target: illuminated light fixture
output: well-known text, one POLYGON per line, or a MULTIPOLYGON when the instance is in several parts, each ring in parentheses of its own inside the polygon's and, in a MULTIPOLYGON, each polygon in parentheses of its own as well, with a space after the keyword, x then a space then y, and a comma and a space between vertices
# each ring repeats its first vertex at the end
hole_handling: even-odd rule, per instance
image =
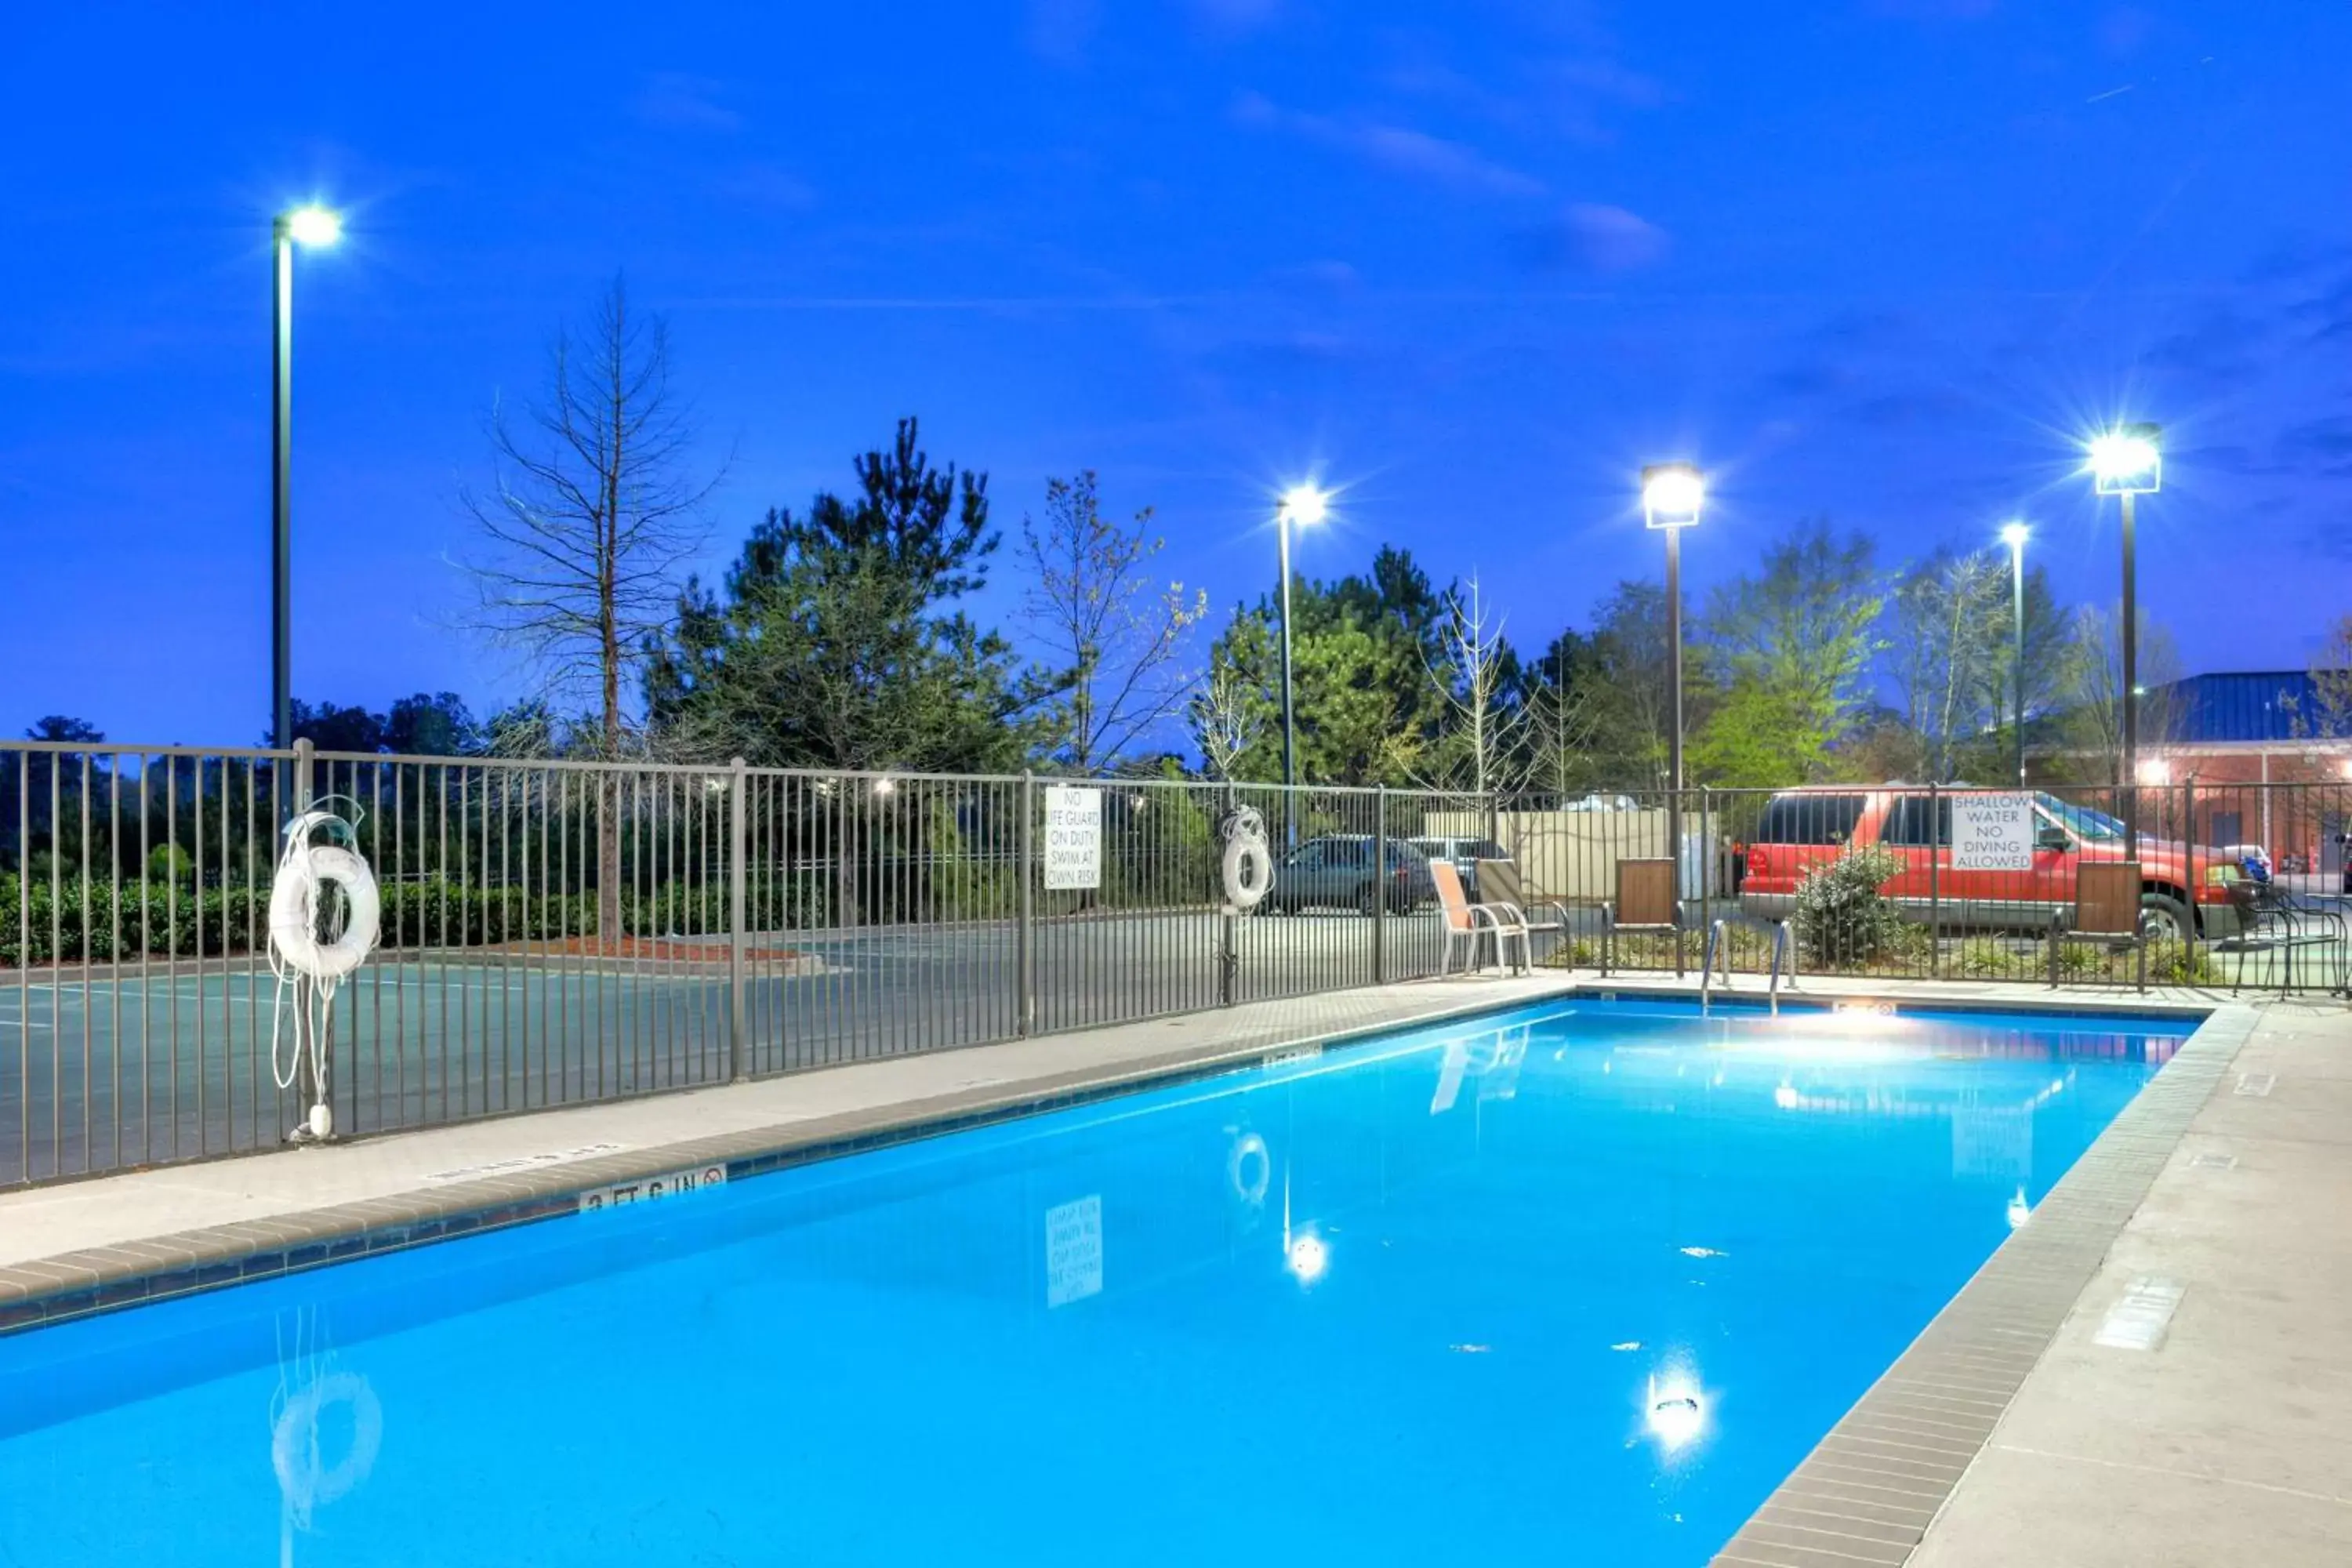
POLYGON ((2023 521, 2012 521, 2002 527, 2000 531, 2000 539, 2013 550, 2021 548, 2030 537, 2030 528, 2023 521))
POLYGON ((872 792, 878 796, 887 796, 895 793, 896 784, 892 778, 882 777, 875 780, 872 792))
POLYGON ((2138 760, 2136 768, 2137 783, 2147 785, 2161 785, 2170 783, 2170 770, 2168 763, 2161 757, 2138 760))
POLYGON ((1319 1237, 1310 1231, 1300 1233, 1292 1239, 1286 1252, 1286 1266, 1302 1285, 1311 1285, 1324 1276, 1328 1267, 1328 1247, 1319 1237))
POLYGON ((1705 482, 1699 468, 1688 463, 1676 462, 1644 467, 1642 476, 1642 496, 1646 527, 1654 530, 1673 530, 1697 524, 1705 500, 1705 482))
POLYGON ((1311 526, 1323 521, 1327 515, 1328 500, 1328 493, 1311 484, 1301 484, 1286 490, 1281 499, 1281 510, 1284 519, 1296 525, 1311 526))
POLYGON ((1673 1374, 1664 1379, 1651 1378, 1645 1402, 1644 1425, 1667 1453, 1676 1452, 1699 1438, 1706 1426, 1706 1398, 1695 1380, 1684 1375, 1673 1374))
POLYGON ((313 205, 296 209, 285 215, 281 220, 288 236, 297 243, 312 247, 331 246, 339 240, 341 234, 340 216, 329 208, 313 205))
POLYGON ((1776 1107, 1783 1110, 1795 1109, 1801 1104, 1801 1097, 1792 1085, 1781 1084, 1775 1089, 1773 1097, 1776 1107))
POLYGON ((2095 437, 2089 444, 2089 467, 2095 478, 2096 493, 2103 495, 2131 495, 2157 493, 2161 486, 2160 427, 2152 424, 2126 424, 2095 437))
POLYGON ((2006 1219, 2011 1229, 2015 1230, 2024 1227, 2031 1218, 2032 1211, 2023 1188, 2019 1187, 2006 1206, 2006 1219))

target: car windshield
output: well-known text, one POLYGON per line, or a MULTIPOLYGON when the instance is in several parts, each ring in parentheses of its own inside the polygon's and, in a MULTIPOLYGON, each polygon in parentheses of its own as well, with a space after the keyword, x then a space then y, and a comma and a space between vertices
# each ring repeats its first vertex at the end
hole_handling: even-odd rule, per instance
POLYGON ((2079 838, 2088 841, 2120 840, 2126 837, 2124 826, 2118 819, 2091 808, 2063 802, 2044 793, 2037 796, 2038 805, 2044 814, 2065 827, 2079 838))

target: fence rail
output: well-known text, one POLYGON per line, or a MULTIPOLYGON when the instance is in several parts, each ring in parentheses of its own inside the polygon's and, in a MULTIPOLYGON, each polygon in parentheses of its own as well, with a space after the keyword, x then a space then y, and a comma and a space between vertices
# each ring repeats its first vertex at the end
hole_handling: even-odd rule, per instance
POLYGON ((2341 988, 2347 968, 2343 874, 2352 785, 2183 784, 2014 795, 1958 787, 1652 791, 1568 800, 1131 779, 1073 780, 166 747, 25 742, 0 745, 0 1186, 276 1146, 309 1101, 290 1077, 292 1029, 268 959, 268 900, 283 825, 305 804, 339 796, 383 891, 381 948, 336 999, 330 1100, 342 1131, 412 1128, 1435 974, 1447 949, 1432 888, 1409 841, 1467 858, 1498 849, 1514 861, 1528 901, 1560 910, 1545 962, 1623 970, 1695 970, 1706 931, 1724 921, 1723 959, 1736 973, 1767 974, 1780 921, 1790 921, 1801 972, 2070 983, 2150 978, 2229 987, 2341 988), (1224 912, 1220 823, 1239 805, 1261 815, 1284 861, 1270 906, 1244 919, 1224 912), (1062 889, 1046 874, 1049 792, 1093 790, 1100 855, 1093 887, 1062 889), (1607 931, 1623 863, 1671 862, 1679 923, 1607 931), (2137 864, 2146 913, 2122 936, 2086 931, 2079 892, 2086 868, 2137 864), (2031 837, 2010 869, 1979 868, 1983 816, 2023 810, 2031 837), (2249 869, 2252 844, 2272 848, 2269 882, 2249 869))

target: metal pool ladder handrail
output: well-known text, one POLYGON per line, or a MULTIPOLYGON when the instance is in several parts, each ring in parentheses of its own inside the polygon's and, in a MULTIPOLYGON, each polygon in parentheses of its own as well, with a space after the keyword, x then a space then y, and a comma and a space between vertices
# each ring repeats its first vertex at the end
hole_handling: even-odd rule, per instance
POLYGON ((1701 997, 1703 1013, 1709 1001, 1718 954, 1721 958, 1723 984, 1727 991, 1731 989, 1727 931, 1728 919, 1718 918, 1710 924, 1703 954, 1701 997))
POLYGON ((1783 982, 1783 966, 1786 962, 1787 984, 1793 991, 1795 976, 1795 954, 1789 921, 1784 920, 1775 923, 1769 982, 1768 990, 1770 1010, 1775 1016, 1778 1012, 1778 996, 1783 982))

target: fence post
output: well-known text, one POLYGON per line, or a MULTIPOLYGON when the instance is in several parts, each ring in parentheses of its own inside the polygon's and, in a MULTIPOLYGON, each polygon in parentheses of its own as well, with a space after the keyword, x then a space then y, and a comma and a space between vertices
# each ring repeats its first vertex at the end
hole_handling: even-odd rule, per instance
POLYGON ((745 986, 746 931, 748 912, 747 884, 747 763, 740 755, 731 760, 729 787, 729 899, 730 921, 729 981, 730 988, 730 1081, 740 1082, 746 1079, 747 1027, 747 1003, 745 986))
MULTIPOLYGON (((308 1004, 304 988, 310 983, 298 980, 293 1011, 297 1075, 298 1116, 306 1129, 310 1106, 329 1102, 331 1064, 311 1049, 313 1010, 308 1004), (304 1079, 311 1079, 307 1101, 300 1097, 304 1079)), ((306 737, 294 741, 291 787, 291 816, 298 818, 310 808, 313 796, 314 743, 306 737)), ((167 939, 173 968, 177 964, 175 939, 167 939)), ((281 841, 274 847, 276 854, 283 856, 285 846, 281 841)), ((198 788, 202 787, 201 762, 198 763, 198 788)), ((287 824, 278 824, 281 839, 287 824)), ((173 1102, 176 1114, 177 1088, 175 1084, 173 1102)))
POLYGON ((1388 846, 1386 805, 1387 789, 1384 783, 1376 786, 1372 882, 1373 931, 1372 935, 1374 984, 1385 984, 1388 978, 1385 946, 1385 929, 1389 901, 1388 846))
POLYGON ((1939 784, 1930 782, 1927 827, 1930 902, 1928 927, 1929 952, 1928 978, 1941 979, 1940 875, 1941 798, 1939 784))
POLYGON ((2194 984, 2197 973, 2197 951, 2200 883, 2197 852, 2197 836, 2194 816, 2194 776, 2183 779, 2181 787, 2183 810, 2181 835, 2186 861, 2187 898, 2187 928, 2184 933, 2184 948, 2179 984, 2194 984))
POLYGON ((1019 829, 1017 838, 1019 892, 1016 944, 1016 1033, 1024 1038, 1034 1031, 1035 1006, 1034 963, 1034 808, 1033 772, 1024 768, 1021 780, 1019 829))
MULTIPOLYGON (((1698 786, 1698 930, 1715 931, 1715 867, 1707 858, 1707 817, 1715 809, 1715 793, 1705 785, 1698 786)), ((1700 965, 1700 980, 1706 980, 1706 947, 1701 947, 1697 961, 1700 965)), ((1731 938, 1726 937, 1723 945, 1731 945, 1731 938)))

